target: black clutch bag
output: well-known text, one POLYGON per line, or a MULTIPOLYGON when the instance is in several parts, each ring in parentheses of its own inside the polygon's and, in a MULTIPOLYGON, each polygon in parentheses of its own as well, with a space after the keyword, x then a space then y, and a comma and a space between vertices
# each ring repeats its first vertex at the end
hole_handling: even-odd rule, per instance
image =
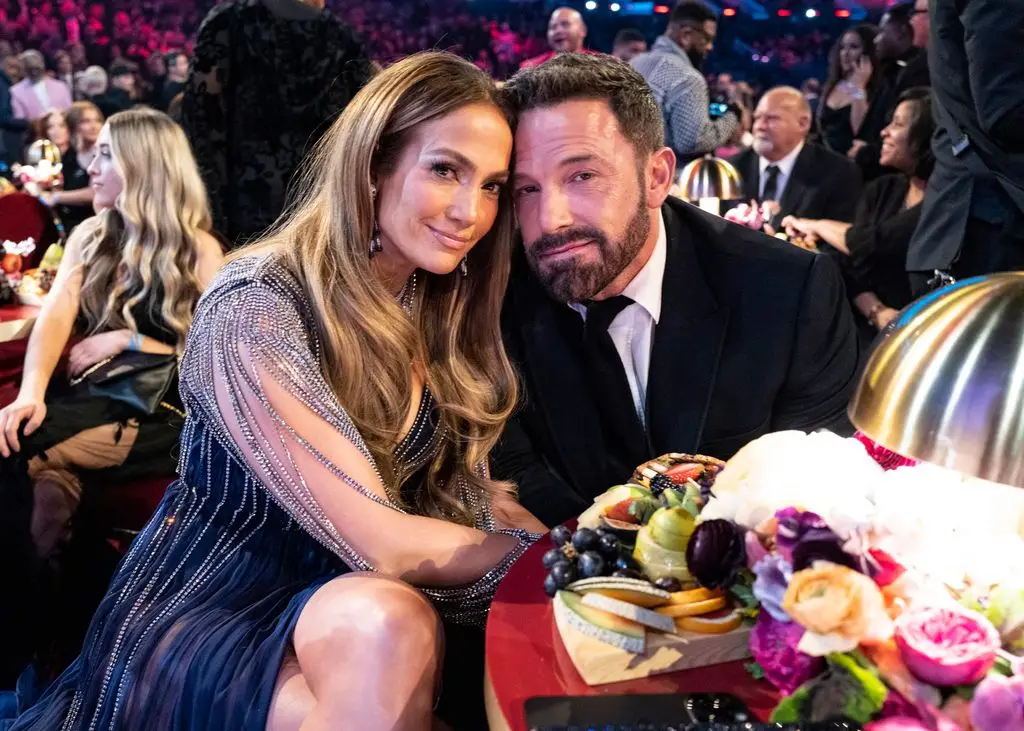
POLYGON ((133 351, 126 351, 92 366, 70 383, 73 390, 87 389, 89 394, 122 402, 145 414, 154 414, 176 379, 178 367, 176 355, 152 354, 133 351))

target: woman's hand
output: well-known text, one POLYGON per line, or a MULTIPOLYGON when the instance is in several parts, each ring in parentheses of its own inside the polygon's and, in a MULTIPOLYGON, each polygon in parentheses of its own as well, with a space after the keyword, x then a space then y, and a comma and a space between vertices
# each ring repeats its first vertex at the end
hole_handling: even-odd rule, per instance
POLYGON ((883 307, 875 313, 872 323, 879 331, 883 330, 899 315, 899 311, 889 307, 883 307))
POLYGON ((814 226, 815 221, 811 219, 799 218, 791 215, 785 217, 782 222, 782 226, 786 233, 790 238, 799 237, 818 237, 814 226))
POLYGON ((95 335, 86 338, 74 346, 69 354, 68 373, 72 378, 77 377, 92 366, 106 359, 117 355, 126 349, 131 335, 130 330, 124 329, 95 335))
POLYGON ((872 77, 873 71, 873 65, 870 59, 866 56, 861 56, 857 63, 853 72, 851 80, 858 89, 866 92, 872 77))
POLYGON ((46 415, 46 406, 42 398, 19 396, 15 401, 0 411, 0 456, 9 457, 11 453, 20 451, 20 443, 18 439, 18 432, 22 423, 26 423, 24 433, 27 437, 38 429, 46 415))

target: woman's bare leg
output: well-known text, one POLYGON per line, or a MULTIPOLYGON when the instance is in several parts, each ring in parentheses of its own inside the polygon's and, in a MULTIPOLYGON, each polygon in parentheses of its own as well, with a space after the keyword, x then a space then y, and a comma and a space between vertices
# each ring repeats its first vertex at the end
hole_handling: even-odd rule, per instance
POLYGON ((442 654, 441 621, 423 595, 402 582, 373 574, 352 574, 329 582, 314 594, 300 615, 292 640, 299 672, 286 663, 279 678, 268 722, 268 731, 332 731, 343 728, 358 728, 367 731, 429 731, 433 722, 432 712, 442 654), (298 713, 305 713, 298 728, 294 724, 298 713))

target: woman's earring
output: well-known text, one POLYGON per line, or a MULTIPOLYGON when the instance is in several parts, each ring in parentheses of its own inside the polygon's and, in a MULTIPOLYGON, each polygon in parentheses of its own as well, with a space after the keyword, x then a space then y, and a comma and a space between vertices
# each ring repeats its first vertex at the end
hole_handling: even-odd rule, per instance
POLYGON ((468 268, 467 259, 465 256, 460 263, 460 270, 463 277, 468 276, 468 268))
MULTIPOLYGON (((377 254, 384 250, 380 238, 379 228, 375 217, 373 232, 369 245, 369 258, 373 258, 377 254)), ((370 192, 372 201, 375 201, 377 194, 377 190, 375 185, 371 185, 370 192)))

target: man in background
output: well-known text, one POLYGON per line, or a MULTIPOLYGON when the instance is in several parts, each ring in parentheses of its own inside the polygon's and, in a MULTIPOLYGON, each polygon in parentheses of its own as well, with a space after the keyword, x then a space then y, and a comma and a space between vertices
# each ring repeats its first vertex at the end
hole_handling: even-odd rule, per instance
POLYGON ((627 63, 636 56, 647 51, 647 44, 644 34, 640 31, 634 28, 626 28, 619 31, 614 38, 611 55, 619 60, 627 63))
POLYGON ((630 63, 647 81, 662 112, 666 131, 666 144, 674 151, 681 166, 701 155, 711 152, 729 141, 740 124, 742 113, 734 104, 720 117, 711 118, 708 84, 701 71, 704 60, 712 50, 717 30, 717 18, 703 3, 685 2, 675 7, 670 16, 665 33, 657 39, 649 52, 634 57, 630 63))
POLYGON ((12 87, 12 81, 1 68, 0 71, 0 162, 8 167, 19 161, 26 134, 29 128, 29 120, 16 118, 12 107, 10 91, 12 87))
MULTIPOLYGON (((136 103, 136 93, 137 89, 135 68, 127 61, 118 61, 111 66, 109 74, 109 85, 105 92, 95 96, 92 100, 102 112, 105 119, 116 113, 132 108, 136 103)), ((97 82, 99 77, 97 73, 97 82)))
POLYGON ((166 55, 167 75, 160 91, 159 102, 159 108, 166 112, 169 108, 171 103, 176 96, 184 91, 188 76, 189 64, 188 57, 184 52, 177 50, 166 55))
POLYGON ((938 72, 932 77, 933 103, 937 126, 933 142, 936 164, 926 189, 920 221, 908 252, 907 265, 917 292, 927 290, 927 282, 935 270, 947 271, 957 278, 1024 268, 1024 56, 1020 51, 1024 35, 1024 3, 995 0, 933 0, 928 8, 918 0, 914 17, 930 10, 929 66, 938 72))
POLYGON ((568 7, 562 7, 555 9, 550 18, 547 31, 547 40, 551 50, 545 53, 523 61, 520 66, 521 69, 536 67, 546 62, 560 53, 570 53, 575 52, 594 53, 584 48, 584 44, 587 33, 587 28, 580 13, 576 10, 568 7))
MULTIPOLYGON (((861 129, 881 129, 888 123, 903 93, 912 88, 930 85, 926 50, 915 45, 915 33, 912 22, 915 7, 910 2, 891 7, 883 16, 875 43, 876 52, 881 64, 881 82, 867 113, 869 119, 878 120, 864 123, 861 129)), ((857 138, 846 155, 856 162, 866 179, 871 180, 887 171, 880 166, 881 141, 857 138)))
POLYGON ((861 191, 861 177, 856 165, 844 157, 807 141, 813 118, 808 104, 799 90, 791 87, 778 87, 768 91, 760 100, 754 114, 752 147, 731 158, 730 162, 741 172, 745 199, 760 203, 775 202, 779 210, 770 223, 778 231, 785 216, 852 222, 861 191))
POLYGON ((20 58, 25 75, 24 79, 11 87, 10 92, 12 109, 16 118, 28 120, 38 119, 48 112, 54 110, 65 110, 71 107, 72 101, 71 92, 66 85, 59 81, 47 77, 44 58, 40 51, 30 50, 21 54, 20 58))

